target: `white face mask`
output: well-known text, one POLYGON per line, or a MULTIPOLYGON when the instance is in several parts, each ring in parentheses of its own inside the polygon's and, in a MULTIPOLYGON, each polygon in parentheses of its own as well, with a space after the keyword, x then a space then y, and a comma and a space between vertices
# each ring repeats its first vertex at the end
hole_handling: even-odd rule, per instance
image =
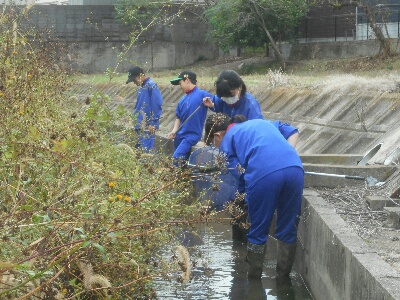
POLYGON ((229 97, 221 97, 221 99, 225 102, 230 105, 234 104, 239 101, 240 97, 239 98, 240 91, 240 89, 237 94, 235 96, 229 97))

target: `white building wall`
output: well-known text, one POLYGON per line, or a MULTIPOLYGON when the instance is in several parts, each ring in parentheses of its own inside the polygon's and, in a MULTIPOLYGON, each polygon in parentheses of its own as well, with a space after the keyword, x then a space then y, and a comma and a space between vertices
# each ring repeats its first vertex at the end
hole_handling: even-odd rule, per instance
MULTIPOLYGON (((365 40, 374 39, 376 38, 374 33, 372 29, 368 24, 364 23, 360 24, 357 24, 356 31, 356 39, 359 40, 365 40)), ((399 24, 397 23, 387 23, 385 29, 385 24, 381 23, 376 24, 380 26, 385 37, 395 38, 399 38, 400 34, 399 29, 400 31, 399 24)))

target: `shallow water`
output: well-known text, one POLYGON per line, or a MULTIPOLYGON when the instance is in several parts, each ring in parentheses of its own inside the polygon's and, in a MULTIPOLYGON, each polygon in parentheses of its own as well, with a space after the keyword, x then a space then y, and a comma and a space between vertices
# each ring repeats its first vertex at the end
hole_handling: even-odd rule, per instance
POLYGON ((222 223, 216 223, 206 226, 202 226, 194 233, 188 231, 183 233, 181 237, 182 244, 190 249, 191 260, 197 262, 193 268, 191 280, 187 283, 179 283, 175 280, 167 281, 160 278, 156 280, 156 291, 159 299, 221 299, 244 300, 248 299, 287 300, 298 299, 307 300, 312 298, 298 273, 293 269, 289 279, 284 282, 277 282, 275 270, 276 260, 276 242, 271 236, 268 241, 267 252, 264 264, 263 275, 261 281, 247 279, 247 264, 244 260, 246 253, 246 244, 232 241, 231 234, 231 225, 222 223))

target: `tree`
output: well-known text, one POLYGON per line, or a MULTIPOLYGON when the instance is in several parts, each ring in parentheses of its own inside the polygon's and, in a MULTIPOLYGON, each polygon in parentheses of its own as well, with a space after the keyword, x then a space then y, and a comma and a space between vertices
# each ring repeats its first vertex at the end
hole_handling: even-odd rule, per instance
POLYGON ((229 49, 229 47, 258 45, 261 41, 270 43, 283 69, 285 68, 285 60, 276 42, 276 38, 280 41, 288 37, 293 29, 305 14, 308 8, 308 5, 306 0, 225 0, 220 0, 206 11, 206 17, 210 23, 211 27, 211 35, 224 50, 229 49))
POLYGON ((251 8, 255 15, 258 22, 268 37, 274 50, 276 56, 280 62, 282 70, 285 70, 285 60, 277 44, 274 40, 269 29, 270 27, 275 31, 277 36, 280 40, 297 26, 301 19, 305 14, 308 8, 307 0, 282 0, 278 1, 272 0, 249 0, 251 8))
POLYGON ((218 45, 223 51, 228 52, 231 48, 236 47, 240 48, 245 46, 258 47, 263 45, 267 40, 265 35, 258 25, 256 21, 243 4, 241 0, 220 0, 214 5, 209 7, 205 12, 205 18, 210 24, 209 38, 217 42, 218 45))
POLYGON ((390 40, 384 36, 383 32, 381 28, 377 23, 377 17, 380 13, 379 6, 377 5, 373 6, 374 3, 379 4, 373 0, 372 1, 360 0, 356 1, 350 0, 328 0, 328 2, 332 7, 334 9, 339 9, 346 6, 353 6, 358 8, 362 10, 366 15, 368 19, 369 25, 372 29, 374 33, 380 44, 380 54, 385 58, 393 55, 390 44, 390 40))

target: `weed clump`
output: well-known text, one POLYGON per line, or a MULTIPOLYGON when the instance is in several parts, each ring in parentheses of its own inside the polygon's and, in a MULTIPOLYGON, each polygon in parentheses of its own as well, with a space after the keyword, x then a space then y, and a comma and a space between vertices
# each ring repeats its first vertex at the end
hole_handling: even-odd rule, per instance
POLYGON ((46 34, 21 26, 20 19, 29 18, 29 7, 19 12, 12 5, 0 12, 0 128, 0 298, 15 298, 27 299, 31 297, 51 299, 75 298, 90 299, 127 299, 126 294, 133 299, 151 299, 155 294, 150 281, 156 275, 167 271, 170 265, 160 264, 159 250, 164 246, 177 243, 175 237, 181 226, 200 221, 197 202, 190 202, 191 186, 183 171, 173 167, 169 157, 145 155, 141 149, 135 148, 137 137, 133 130, 134 116, 121 107, 110 109, 110 96, 99 93, 81 100, 76 96, 68 96, 68 71, 63 63, 66 52, 61 44, 45 38, 46 34))

